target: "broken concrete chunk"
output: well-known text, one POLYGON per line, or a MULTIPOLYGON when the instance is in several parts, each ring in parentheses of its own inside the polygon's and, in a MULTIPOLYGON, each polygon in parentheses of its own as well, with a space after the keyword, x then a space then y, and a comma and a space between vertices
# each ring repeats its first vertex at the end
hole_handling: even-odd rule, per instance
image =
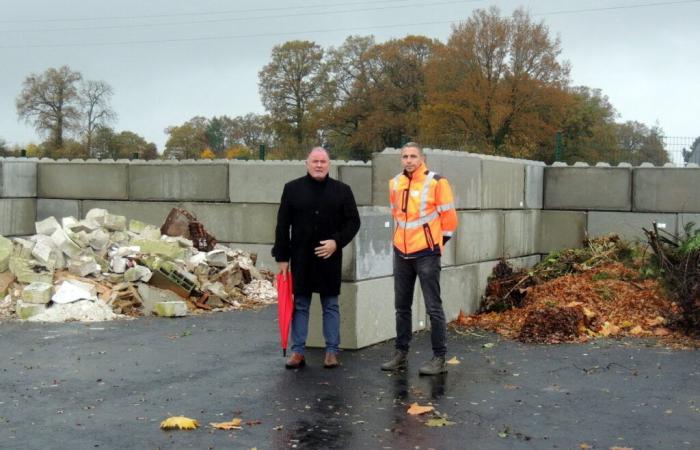
POLYGON ((227 267, 227 256, 225 250, 218 250, 213 250, 207 253, 206 254, 206 259, 209 265, 217 267, 227 267))
POLYGON ((156 303, 154 310, 155 314, 162 317, 183 317, 187 315, 187 304, 183 301, 175 301, 171 302, 160 302, 156 303))
POLYGON ((78 223, 78 220, 74 217, 71 216, 67 217, 63 217, 61 221, 62 226, 65 230, 69 230, 70 228, 78 223))
POLYGON ((124 271, 124 280, 129 282, 133 282, 140 281, 147 282, 151 279, 152 273, 150 269, 144 266, 140 265, 136 265, 124 271))
POLYGON ((35 243, 31 241, 25 239, 19 238, 14 238, 13 240, 15 244, 11 257, 12 256, 24 258, 31 258, 31 254, 35 243))
POLYGON ((125 273, 127 266, 128 260, 120 256, 115 256, 110 259, 109 266, 112 272, 119 274, 125 273))
POLYGON ((57 229, 51 236, 51 238, 54 242, 55 246, 61 250, 64 253, 70 257, 77 256, 80 252, 80 247, 76 243, 72 241, 63 229, 57 229))
POLYGON ((182 302, 182 299, 175 293, 169 290, 163 289, 143 283, 138 283, 137 290, 143 304, 143 313, 147 315, 151 314, 155 308, 156 304, 162 302, 182 302))
POLYGON ((102 228, 98 228, 93 231, 87 235, 89 244, 92 248, 98 251, 105 249, 108 244, 110 240, 110 236, 108 232, 102 228))
POLYGON ((207 291, 221 298, 228 298, 228 294, 225 289, 223 284, 220 282, 215 282, 213 283, 205 283, 202 287, 202 291, 207 291))
POLYGON ((186 263, 188 270, 193 271, 200 265, 206 263, 207 258, 207 254, 203 252, 198 252, 193 255, 189 258, 188 258, 186 263))
POLYGON ((52 253, 56 248, 54 243, 52 239, 45 235, 40 234, 35 237, 36 241, 31 253, 32 256, 40 262, 44 264, 48 264, 51 260, 52 253))
POLYGON ((71 303, 80 300, 97 300, 96 289, 93 285, 75 280, 64 280, 56 292, 51 298, 52 301, 59 304, 71 303))
POLYGON ((103 226, 105 222, 105 217, 108 213, 108 211, 104 209, 98 208, 93 208, 87 212, 86 216, 86 220, 89 220, 94 222, 101 226, 103 226))
POLYGON ((139 238, 146 240, 157 240, 161 239, 162 235, 159 229, 153 226, 149 225, 139 233, 139 238))
POLYGON ((26 286, 22 291, 21 298, 25 303, 36 304, 48 304, 51 299, 52 284, 41 282, 35 282, 26 286))
POLYGON ((0 272, 5 272, 8 268, 9 264, 9 260, 13 252, 13 243, 8 239, 0 235, 0 272))
POLYGON ((126 217, 124 216, 109 214, 109 213, 104 216, 104 223, 103 225, 106 229, 114 231, 125 231, 127 227, 126 217))
POLYGON ((131 219, 128 224, 128 231, 130 231, 136 233, 140 233, 149 225, 144 222, 139 221, 134 219, 131 219))
POLYGON ((83 231, 89 233, 101 227, 100 225, 93 221, 87 220, 81 220, 76 223, 71 225, 68 227, 71 232, 77 233, 83 231))
POLYGON ((15 312, 19 319, 25 320, 31 317, 41 313, 46 310, 46 305, 42 304, 36 304, 26 303, 20 300, 18 300, 15 306, 15 312))
POLYGON ((49 236, 57 229, 61 228, 61 226, 54 216, 51 216, 41 221, 35 222, 35 228, 37 234, 49 236))
POLYGON ((19 282, 28 284, 34 282, 38 282, 53 283, 53 269, 35 263, 29 259, 14 256, 10 258, 9 267, 10 271, 14 274, 19 282))
POLYGON ((77 275, 81 277, 85 277, 91 274, 99 274, 101 271, 101 266, 98 264, 93 256, 83 255, 71 259, 68 264, 68 269, 71 274, 77 275))
POLYGON ((163 256, 170 259, 176 259, 184 257, 184 250, 176 243, 171 243, 164 240, 143 240, 140 239, 132 241, 131 243, 140 247, 141 252, 163 256))

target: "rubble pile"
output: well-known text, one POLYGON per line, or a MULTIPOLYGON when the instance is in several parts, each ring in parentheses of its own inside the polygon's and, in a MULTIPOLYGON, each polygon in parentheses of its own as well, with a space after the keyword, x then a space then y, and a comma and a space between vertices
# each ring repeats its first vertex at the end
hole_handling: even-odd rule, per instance
POLYGON ((484 306, 478 314, 468 316, 461 313, 456 323, 459 327, 476 327, 490 330, 518 341, 540 343, 581 342, 598 337, 635 336, 660 337, 669 344, 697 345, 673 325, 680 309, 665 293, 658 279, 647 275, 644 253, 632 251, 629 245, 614 235, 587 242, 587 248, 566 251, 551 255, 529 270, 513 271, 503 260, 494 270, 494 274, 489 280, 484 306))
POLYGON ((256 268, 256 255, 219 244, 189 212, 176 208, 171 211, 161 228, 111 213, 103 209, 91 209, 84 220, 68 217, 58 220, 53 216, 36 223, 36 235, 26 238, 7 238, 0 236, 0 319, 25 319, 35 321, 98 321, 154 314, 161 316, 174 317, 207 311, 255 307, 276 302, 276 291, 272 285, 273 273, 256 268))

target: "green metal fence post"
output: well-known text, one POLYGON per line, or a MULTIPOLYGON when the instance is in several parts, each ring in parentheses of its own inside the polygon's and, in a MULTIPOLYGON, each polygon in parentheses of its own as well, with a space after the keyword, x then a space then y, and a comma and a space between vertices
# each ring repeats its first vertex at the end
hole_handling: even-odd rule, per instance
POLYGON ((265 144, 260 144, 259 147, 259 159, 261 160, 265 160, 265 156, 266 148, 265 144))

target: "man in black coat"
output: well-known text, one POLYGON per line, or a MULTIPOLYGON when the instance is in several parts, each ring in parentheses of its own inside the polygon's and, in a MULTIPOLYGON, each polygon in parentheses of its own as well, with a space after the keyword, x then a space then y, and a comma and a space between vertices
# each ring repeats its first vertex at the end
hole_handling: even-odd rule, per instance
POLYGON ((340 293, 342 248, 352 240, 360 226, 360 218, 351 188, 347 185, 329 177, 330 160, 328 152, 319 146, 310 151, 306 161, 307 175, 289 182, 284 186, 277 218, 275 243, 271 253, 278 263, 280 274, 291 268, 293 279, 294 305, 291 334, 292 340, 292 353, 284 365, 289 369, 305 366, 305 344, 308 332, 309 309, 312 293, 316 292, 320 294, 323 312, 323 332, 326 343, 324 367, 331 368, 338 366, 340 316, 338 298, 340 293))

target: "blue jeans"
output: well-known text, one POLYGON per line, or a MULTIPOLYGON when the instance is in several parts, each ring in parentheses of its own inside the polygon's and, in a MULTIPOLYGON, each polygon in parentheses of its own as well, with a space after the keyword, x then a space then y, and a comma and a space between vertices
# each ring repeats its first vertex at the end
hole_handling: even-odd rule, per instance
MULTIPOLYGON (((339 329, 340 325, 340 317, 338 296, 321 296, 321 301, 323 312, 323 333, 326 344, 326 352, 337 354, 339 351, 340 337, 339 329)), ((309 309, 311 302, 311 295, 295 295, 294 302, 294 310, 291 329, 292 347, 292 351, 304 355, 306 340, 308 333, 309 309)))

